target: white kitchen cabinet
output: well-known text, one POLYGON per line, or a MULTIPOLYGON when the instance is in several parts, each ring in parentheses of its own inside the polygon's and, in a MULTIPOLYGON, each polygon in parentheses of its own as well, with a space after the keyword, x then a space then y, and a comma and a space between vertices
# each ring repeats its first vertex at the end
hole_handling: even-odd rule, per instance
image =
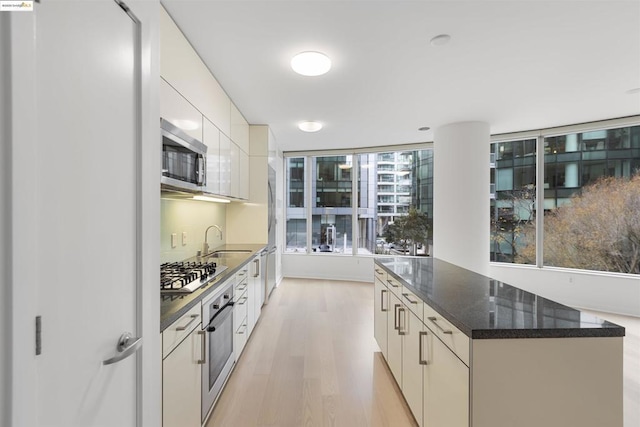
POLYGON ((203 138, 203 115, 192 105, 177 91, 167 83, 164 79, 160 79, 160 116, 190 136, 202 142, 203 138))
POLYGON ((220 169, 220 194, 226 196, 231 196, 231 162, 232 142, 225 134, 221 133, 219 134, 220 150, 220 159, 219 163, 220 169))
POLYGON ((425 427, 445 426, 450 427, 469 427, 469 368, 447 347, 443 343, 431 329, 425 327, 426 336, 423 337, 423 352, 427 363, 423 370, 424 403, 423 410, 425 427))
POLYGON ((248 336, 250 336, 259 318, 261 311, 261 292, 262 280, 260 268, 260 255, 256 255, 250 263, 249 274, 249 278, 248 297, 249 301, 247 318, 248 336))
POLYGON ((205 192, 216 194, 220 194, 221 171, 220 140, 220 131, 213 123, 206 118, 203 119, 203 143, 207 146, 206 167, 207 172, 206 179, 205 192))
POLYGON ((201 364, 204 360, 202 358, 202 341, 203 337, 199 315, 200 307, 196 305, 195 310, 191 310, 163 332, 162 395, 162 411, 163 427, 201 427, 201 364), (175 341, 181 337, 182 341, 175 341))
POLYGON ((244 118, 236 106, 231 102, 231 131, 230 136, 231 140, 235 142, 239 146, 241 150, 247 153, 250 151, 249 140, 249 127, 248 123, 244 118))
POLYGON ((236 360, 238 360, 246 343, 248 335, 248 324, 249 294, 248 290, 249 286, 249 267, 246 263, 235 275, 236 284, 234 291, 234 298, 235 302, 233 315, 234 329, 234 352, 236 360))
POLYGON ((387 318, 387 328, 388 332, 387 341, 387 363, 398 385, 402 388, 402 336, 400 330, 403 314, 404 306, 398 297, 389 291, 389 312, 387 318))
POLYGON ((374 336, 382 352, 383 356, 387 359, 388 338, 389 292, 386 286, 376 276, 374 288, 374 336))
POLYGON ((191 45, 168 14, 165 9, 160 7, 160 75, 172 86, 225 134, 230 136, 231 124, 231 102, 223 89, 200 58, 191 45))
POLYGON ((250 174, 249 159, 249 155, 241 149, 239 151, 239 166, 238 175, 239 191, 238 195, 240 199, 248 200, 250 195, 249 193, 250 189, 250 174))
MULTIPOLYGON (((424 357, 423 348, 421 350, 422 336, 425 327, 421 320, 412 312, 406 309, 402 313, 404 317, 402 323, 402 391, 406 401, 412 412, 419 426, 423 426, 423 367, 426 366, 421 363, 424 357)), ((447 424, 433 424, 437 425, 450 426, 447 424)))
POLYGON ((229 180, 230 182, 229 195, 235 198, 239 198, 240 189, 240 185, 239 181, 240 177, 240 155, 241 149, 231 140, 230 147, 230 176, 229 180))

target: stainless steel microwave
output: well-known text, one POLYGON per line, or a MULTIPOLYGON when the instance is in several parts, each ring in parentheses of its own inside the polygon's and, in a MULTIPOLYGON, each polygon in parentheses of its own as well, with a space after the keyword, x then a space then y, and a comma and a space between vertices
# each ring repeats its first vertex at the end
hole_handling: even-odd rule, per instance
POLYGON ((190 136, 180 129, 164 119, 161 119, 162 151, 162 168, 161 185, 163 189, 193 192, 200 192, 206 184, 206 154, 207 148, 205 144, 190 136))

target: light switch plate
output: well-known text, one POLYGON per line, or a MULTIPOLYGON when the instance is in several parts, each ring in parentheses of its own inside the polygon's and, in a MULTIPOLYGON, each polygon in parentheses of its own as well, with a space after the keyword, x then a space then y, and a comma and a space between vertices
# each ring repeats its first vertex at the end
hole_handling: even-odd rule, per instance
POLYGON ((171 247, 174 248, 177 246, 177 235, 176 233, 172 233, 171 236, 171 247))
POLYGON ((187 244, 187 233, 183 231, 182 234, 182 246, 186 246, 187 244))

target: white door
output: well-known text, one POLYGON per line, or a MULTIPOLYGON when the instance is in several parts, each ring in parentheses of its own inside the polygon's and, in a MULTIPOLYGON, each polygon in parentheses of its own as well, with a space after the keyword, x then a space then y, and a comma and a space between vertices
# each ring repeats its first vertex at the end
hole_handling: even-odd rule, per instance
POLYGON ((37 184, 34 190, 38 244, 34 249, 37 261, 37 310, 42 319, 41 354, 35 358, 37 389, 33 407, 40 426, 136 426, 137 373, 135 352, 117 363, 106 365, 102 362, 117 355, 116 343, 123 332, 137 336, 138 229, 140 123, 139 66, 136 60, 137 23, 113 0, 85 1, 48 1, 34 3, 36 68, 35 93, 36 159, 32 165, 37 184))

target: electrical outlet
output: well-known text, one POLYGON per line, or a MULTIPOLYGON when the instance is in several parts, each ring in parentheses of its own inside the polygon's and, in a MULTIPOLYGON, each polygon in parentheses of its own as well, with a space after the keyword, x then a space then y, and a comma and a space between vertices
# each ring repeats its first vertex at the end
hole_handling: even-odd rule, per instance
POLYGON ((182 234, 182 246, 186 246, 187 244, 187 233, 183 231, 182 234))
POLYGON ((171 248, 176 248, 177 246, 177 235, 176 233, 172 233, 171 236, 171 248))

